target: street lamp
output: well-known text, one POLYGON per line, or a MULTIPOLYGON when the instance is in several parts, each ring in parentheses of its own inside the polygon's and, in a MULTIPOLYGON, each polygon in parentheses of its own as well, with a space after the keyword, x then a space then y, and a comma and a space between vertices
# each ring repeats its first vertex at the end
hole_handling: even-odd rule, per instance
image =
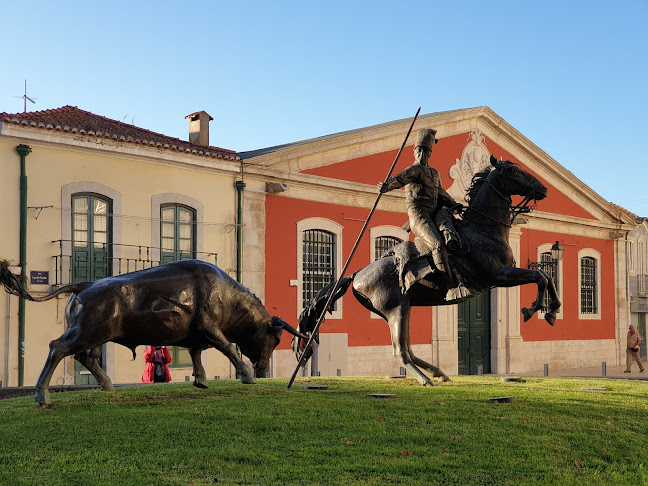
POLYGON ((557 263, 563 259, 564 248, 558 240, 551 246, 551 261, 532 262, 528 259, 528 269, 538 270, 542 270, 546 272, 548 270, 554 270, 557 279, 557 263))

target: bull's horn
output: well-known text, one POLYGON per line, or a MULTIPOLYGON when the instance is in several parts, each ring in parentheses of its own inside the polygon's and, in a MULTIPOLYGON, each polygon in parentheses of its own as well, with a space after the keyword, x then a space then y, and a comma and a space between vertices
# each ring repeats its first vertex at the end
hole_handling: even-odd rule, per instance
POLYGON ((308 339, 308 336, 301 333, 281 318, 277 317, 273 317, 274 325, 283 329, 284 329, 293 335, 303 339, 308 339))

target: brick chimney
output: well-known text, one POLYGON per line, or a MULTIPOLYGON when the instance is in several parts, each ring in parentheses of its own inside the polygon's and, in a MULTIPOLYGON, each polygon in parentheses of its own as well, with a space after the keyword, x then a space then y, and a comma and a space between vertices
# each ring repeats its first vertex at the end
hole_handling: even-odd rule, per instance
POLYGON ((189 120, 189 142, 205 146, 209 146, 209 122, 214 119, 209 114, 204 111, 199 111, 186 116, 189 120))

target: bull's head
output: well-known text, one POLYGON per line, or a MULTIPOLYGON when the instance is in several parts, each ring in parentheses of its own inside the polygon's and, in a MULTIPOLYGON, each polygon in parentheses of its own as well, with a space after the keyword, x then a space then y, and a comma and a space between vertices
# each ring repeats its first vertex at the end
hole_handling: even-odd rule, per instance
POLYGON ((271 316, 271 323, 255 341, 246 345, 239 343, 242 351, 252 362, 254 370, 262 370, 267 367, 270 358, 272 353, 281 340, 281 334, 284 329, 294 336, 307 339, 308 337, 298 331, 278 316, 271 316))

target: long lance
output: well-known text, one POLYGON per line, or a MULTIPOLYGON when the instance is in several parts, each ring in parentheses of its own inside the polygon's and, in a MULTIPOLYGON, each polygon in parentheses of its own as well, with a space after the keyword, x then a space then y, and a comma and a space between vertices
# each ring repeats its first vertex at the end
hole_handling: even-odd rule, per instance
MULTIPOLYGON (((344 276, 360 242, 367 228, 373 214, 381 198, 383 193, 380 191, 368 216, 365 221, 364 224, 338 279, 335 284, 317 321, 308 340, 303 352, 299 358, 298 363, 286 388, 290 389, 294 381, 300 367, 304 366, 309 359, 305 357, 307 351, 312 344, 312 342, 317 334, 318 330, 325 318, 326 313, 330 307, 333 299, 339 287, 341 280, 344 276)), ((413 119, 403 142, 391 166, 384 182, 387 183, 393 171, 412 130, 418 116, 420 112, 421 108, 419 107, 413 119)))

